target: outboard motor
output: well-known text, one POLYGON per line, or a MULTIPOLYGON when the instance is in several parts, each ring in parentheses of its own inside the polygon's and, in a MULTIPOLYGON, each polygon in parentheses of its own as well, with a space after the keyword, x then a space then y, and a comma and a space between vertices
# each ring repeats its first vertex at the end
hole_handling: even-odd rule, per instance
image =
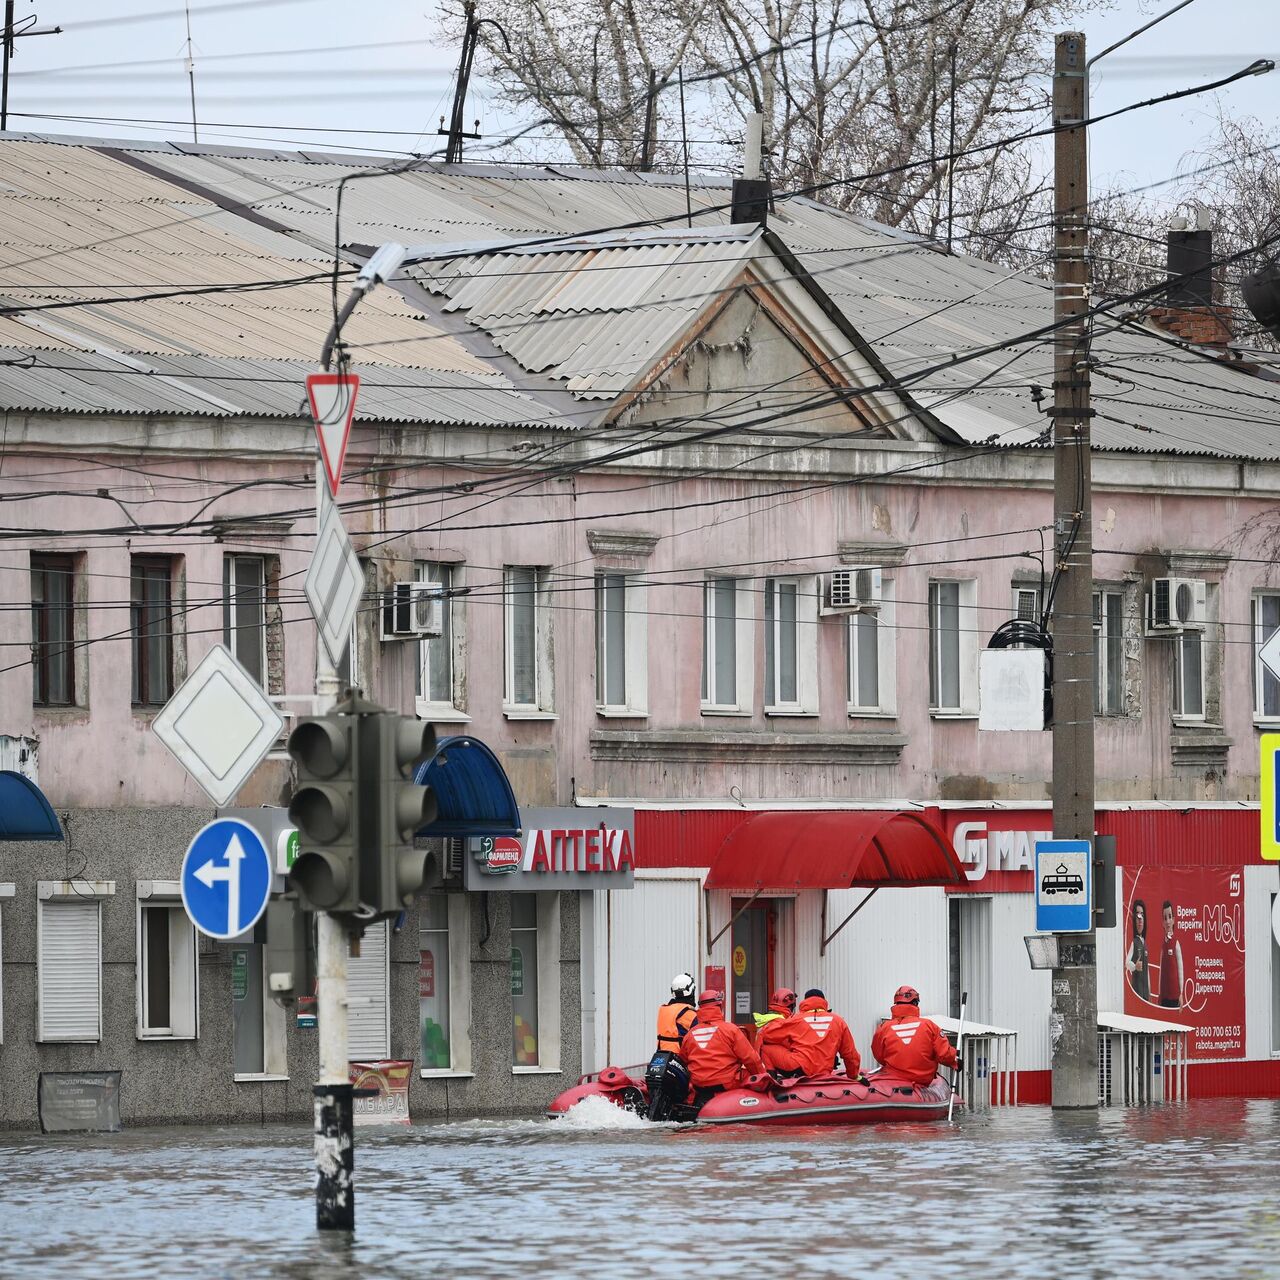
POLYGON ((688 1100, 690 1085, 690 1076, 686 1064, 676 1055, 668 1051, 657 1051, 646 1068, 646 1085, 649 1097, 647 1118, 652 1121, 667 1121, 673 1118, 678 1108, 684 1108, 688 1100))

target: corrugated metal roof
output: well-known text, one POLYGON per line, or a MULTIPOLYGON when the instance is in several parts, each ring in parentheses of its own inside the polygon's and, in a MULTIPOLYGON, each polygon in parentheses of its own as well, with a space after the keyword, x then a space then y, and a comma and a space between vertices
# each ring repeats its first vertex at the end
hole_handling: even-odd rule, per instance
MULTIPOLYGON (((182 414, 306 419, 304 379, 315 367, 313 362, 183 355, 116 356, 73 350, 34 350, 0 347, 0 403, 11 410, 79 413, 182 414)), ((362 364, 358 419, 362 421, 472 425, 564 426, 544 406, 510 389, 510 384, 499 375, 477 376, 362 364)))
POLYGON ((408 270, 432 292, 447 299, 444 310, 461 312, 525 369, 560 380, 580 398, 610 399, 659 361, 691 323, 741 271, 759 238, 758 232, 725 228, 723 239, 699 234, 685 240, 677 230, 662 238, 625 236, 579 248, 574 243, 556 251, 488 254, 413 265, 408 270))
MULTIPOLYGON (((63 292, 147 282, 224 283, 305 274, 305 263, 331 261, 338 181, 372 164, 367 157, 285 155, 219 146, 195 153, 171 144, 70 145, 8 138, 0 144, 0 289, 21 301, 63 292), (253 225, 217 207, 216 201, 244 201, 288 234, 253 225), (174 178, 174 185, 112 157, 114 149, 174 178), (199 190, 212 193, 202 213, 199 190)), ((808 199, 781 202, 770 225, 910 392, 968 442, 1037 440, 1048 420, 1038 413, 1028 390, 1052 382, 1052 347, 1044 337, 1015 343, 1051 320, 1053 295, 1046 282, 944 252, 912 235, 866 222, 808 199), (953 359, 1002 342, 1008 348, 957 364, 953 359)), ((500 348, 583 395, 601 395, 666 350, 680 319, 657 280, 679 289, 723 287, 722 279, 689 242, 679 252, 641 233, 626 245, 558 250, 534 246, 532 261, 595 253, 608 270, 562 273, 553 292, 540 275, 488 280, 498 253, 468 266, 437 264, 434 287, 473 319, 486 316, 500 348)), ((341 239, 347 244, 469 242, 597 232, 639 221, 673 229, 684 225, 686 194, 682 177, 423 163, 410 171, 367 177, 344 188, 341 239)), ((1094 325, 1096 448, 1266 459, 1280 458, 1280 383, 1252 377, 1166 340, 1105 318, 1094 325)), ((54 319, 37 330, 12 316, 0 318, 0 342, 15 346, 104 346, 160 353, 311 359, 332 316, 326 285, 319 283, 131 307, 122 303, 46 313, 54 319)), ((486 363, 385 289, 357 310, 349 335, 364 361, 480 373, 486 363)), ((728 181, 695 175, 689 193, 694 225, 727 233, 728 181)))

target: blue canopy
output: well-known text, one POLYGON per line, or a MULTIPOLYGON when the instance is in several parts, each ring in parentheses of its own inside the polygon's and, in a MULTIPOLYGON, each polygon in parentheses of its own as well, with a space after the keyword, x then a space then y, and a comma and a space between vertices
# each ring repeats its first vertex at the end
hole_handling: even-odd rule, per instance
POLYGON ((0 841, 62 841, 64 836, 56 815, 37 785, 23 775, 14 771, 0 770, 0 841))
POLYGON ((480 740, 464 735, 456 735, 439 739, 433 756, 419 765, 414 774, 414 782, 433 788, 438 802, 437 819, 415 832, 420 837, 512 836, 520 834, 520 815, 511 785, 496 755, 480 740))

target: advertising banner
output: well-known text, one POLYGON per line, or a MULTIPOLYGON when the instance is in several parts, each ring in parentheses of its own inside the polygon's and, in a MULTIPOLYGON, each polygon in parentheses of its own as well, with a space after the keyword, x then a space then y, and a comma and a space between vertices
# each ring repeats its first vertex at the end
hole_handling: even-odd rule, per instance
POLYGON ((633 888, 635 863, 635 813, 630 809, 596 807, 546 809, 521 807, 522 837, 472 837, 467 840, 469 855, 464 862, 464 880, 467 891, 479 891, 612 890, 633 888))
POLYGON ((1124 1009, 1126 1014, 1194 1026, 1187 1042, 1190 1059, 1224 1060, 1244 1058, 1245 970, 1242 869, 1236 867, 1170 868, 1145 866, 1124 869, 1124 1009))
POLYGON ((393 1060, 382 1060, 374 1062, 350 1062, 349 1067, 349 1078, 355 1089, 377 1089, 377 1095, 353 1098, 353 1121, 355 1125, 410 1124, 409 1105, 409 1085, 413 1061, 393 1060))
POLYGON ((40 1072, 38 1076, 38 1117, 42 1132, 117 1132, 121 1129, 120 1110, 121 1070, 79 1072, 40 1072))

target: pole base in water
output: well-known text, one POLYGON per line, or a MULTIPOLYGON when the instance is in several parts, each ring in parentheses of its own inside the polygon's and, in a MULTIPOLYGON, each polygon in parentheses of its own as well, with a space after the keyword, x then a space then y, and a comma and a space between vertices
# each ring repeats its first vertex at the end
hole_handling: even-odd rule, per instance
POLYGON ((353 1087, 349 1084, 314 1085, 316 1191, 316 1221, 318 1230, 354 1230, 354 1154, 353 1131, 353 1087))

